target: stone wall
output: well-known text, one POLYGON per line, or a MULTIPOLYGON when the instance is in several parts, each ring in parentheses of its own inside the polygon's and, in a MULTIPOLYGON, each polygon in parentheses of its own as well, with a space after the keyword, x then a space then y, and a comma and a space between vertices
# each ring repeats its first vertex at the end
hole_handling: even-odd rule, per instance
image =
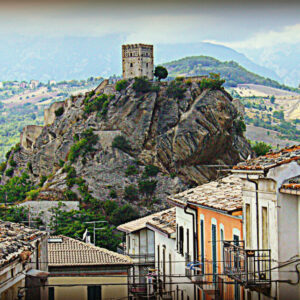
POLYGON ((57 110, 62 107, 65 107, 65 102, 55 102, 48 108, 44 110, 44 121, 45 125, 51 125, 54 121, 56 117, 55 112, 57 110))
POLYGON ((23 148, 27 150, 32 150, 35 143, 37 139, 40 135, 42 132, 43 128, 42 126, 34 125, 29 125, 24 127, 20 136, 20 143, 23 148))
POLYGON ((58 207, 58 203, 60 202, 64 204, 65 206, 62 210, 68 211, 75 210, 79 210, 79 201, 48 201, 42 200, 44 201, 27 201, 19 204, 16 206, 20 206, 29 208, 30 213, 31 217, 35 217, 41 214, 41 218, 46 225, 46 227, 48 227, 52 215, 50 211, 48 211, 52 208, 58 207))
POLYGON ((153 51, 153 45, 137 44, 132 44, 128 45, 122 45, 122 58, 123 78, 126 79, 143 76, 147 77, 151 80, 153 80, 153 70, 154 66, 153 51))

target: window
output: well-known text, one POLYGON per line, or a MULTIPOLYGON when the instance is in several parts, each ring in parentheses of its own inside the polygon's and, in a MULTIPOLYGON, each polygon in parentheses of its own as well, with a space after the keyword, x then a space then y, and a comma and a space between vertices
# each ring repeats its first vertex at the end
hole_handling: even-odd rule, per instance
POLYGON ((204 261, 205 258, 204 253, 204 222, 203 218, 200 222, 200 226, 201 242, 201 256, 202 270, 203 275, 204 273, 204 268, 205 270, 204 261))
POLYGON ((184 253, 184 230, 182 226, 180 226, 179 229, 179 252, 182 256, 184 253))
POLYGON ((165 290, 166 278, 166 250, 164 246, 163 251, 163 286, 165 290))
POLYGON ((54 300, 55 299, 54 296, 54 287, 49 287, 48 290, 48 300, 54 300))
MULTIPOLYGON (((212 224, 212 252, 213 268, 213 274, 217 274, 217 253, 216 240, 217 242, 216 233, 216 224, 212 224)), ((214 282, 216 281, 215 279, 215 275, 214 276, 214 282)))
POLYGON ((189 255, 189 229, 187 229, 186 232, 186 237, 187 239, 186 238, 187 248, 187 252, 189 255))
POLYGON ((97 285, 93 286, 88 286, 88 300, 101 300, 101 286, 96 286, 97 285))
POLYGON ((268 214, 267 207, 262 207, 262 245, 263 249, 268 249, 268 214))
POLYGON ((246 246, 247 248, 251 248, 251 217, 250 204, 246 204, 246 210, 245 208, 246 213, 245 220, 246 218, 245 227, 246 225, 245 231, 246 229, 246 246))
POLYGON ((148 63, 146 63, 146 67, 148 67, 148 63))
POLYGON ((177 252, 179 249, 179 227, 177 223, 176 226, 176 242, 177 240, 176 247, 177 252))
POLYGON ((130 67, 133 67, 133 63, 130 63, 130 67))
POLYGON ((223 266, 223 263, 222 263, 224 260, 223 249, 224 233, 224 227, 221 223, 220 228, 221 226, 220 231, 220 248, 221 264, 219 265, 223 266))

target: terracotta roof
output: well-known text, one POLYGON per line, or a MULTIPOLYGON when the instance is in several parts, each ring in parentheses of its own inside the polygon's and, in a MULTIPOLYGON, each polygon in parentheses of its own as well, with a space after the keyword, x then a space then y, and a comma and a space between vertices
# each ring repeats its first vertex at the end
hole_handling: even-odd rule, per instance
POLYGON ((281 189, 280 187, 280 192, 284 193, 299 194, 300 194, 300 176, 298 176, 290 179, 282 184, 281 189))
POLYGON ((178 194, 169 197, 168 199, 175 204, 184 205, 188 203, 193 204, 205 206, 212 208, 218 209, 224 211, 230 212, 242 209, 242 180, 235 176, 232 175, 227 177, 205 184, 199 186, 195 188, 190 189, 178 194))
POLYGON ((176 208, 174 207, 162 213, 162 214, 158 216, 154 216, 151 220, 147 222, 147 226, 153 227, 153 228, 158 230, 168 235, 170 235, 176 232, 176 208))
POLYGON ((29 228, 21 224, 3 221, 0 220, 0 268, 19 258, 22 260, 29 258, 31 254, 35 248, 35 241, 38 240, 47 234, 46 232, 43 232, 36 229, 29 228))
POLYGON ((68 237, 60 235, 61 236, 53 236, 49 239, 57 239, 61 238, 62 242, 48 242, 48 262, 49 267, 58 266, 81 266, 104 265, 128 265, 132 264, 132 260, 128 257, 108 250, 103 248, 97 247, 93 245, 68 237))
POLYGON ((169 211, 167 210, 165 210, 163 211, 149 215, 145 217, 140 218, 133 221, 127 222, 129 223, 122 224, 117 227, 118 230, 128 233, 131 233, 142 229, 147 227, 146 226, 147 222, 151 221, 154 217, 158 217, 165 212, 169 211))
POLYGON ((300 145, 296 146, 294 146, 287 148, 281 149, 280 151, 267 153, 265 156, 261 156, 257 158, 252 159, 239 163, 237 166, 233 167, 233 171, 236 170, 267 170, 278 166, 284 164, 286 164, 292 161, 296 161, 300 160, 300 145))

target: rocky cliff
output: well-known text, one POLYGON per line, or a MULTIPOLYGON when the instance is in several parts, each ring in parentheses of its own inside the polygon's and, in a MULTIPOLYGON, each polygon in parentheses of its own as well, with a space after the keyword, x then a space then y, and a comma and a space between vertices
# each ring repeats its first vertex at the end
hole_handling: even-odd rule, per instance
MULTIPOLYGON (((53 193, 55 200, 58 192, 66 196, 71 195, 67 191, 71 190, 73 195, 83 199, 86 195, 82 190, 82 181, 86 190, 97 201, 114 198, 121 203, 128 202, 141 207, 141 213, 145 213, 147 209, 154 210, 164 208, 166 196, 172 193, 176 193, 190 186, 200 184, 216 178, 218 169, 210 165, 233 165, 246 158, 252 151, 243 135, 238 114, 229 94, 222 89, 201 89, 198 82, 156 83, 139 90, 132 79, 116 91, 116 85, 103 84, 94 91, 68 99, 63 107, 55 117, 47 116, 48 121, 37 138, 30 142, 31 148, 21 146, 10 154, 10 159, 16 162, 13 175, 18 175, 25 170, 36 183, 47 176, 40 191, 40 196, 49 199, 53 193)), ((6 181, 7 177, 3 175, 2 182, 6 181)), ((22 139, 27 141, 23 133, 22 139)))

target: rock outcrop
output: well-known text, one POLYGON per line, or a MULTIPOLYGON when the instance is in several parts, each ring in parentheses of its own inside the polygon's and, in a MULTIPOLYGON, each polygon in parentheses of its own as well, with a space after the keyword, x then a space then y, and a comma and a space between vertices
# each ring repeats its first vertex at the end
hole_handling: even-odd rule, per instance
MULTIPOLYGON (((181 83, 186 90, 182 99, 173 98, 168 96, 168 83, 159 84, 159 90, 146 93, 137 93, 133 88, 132 80, 125 90, 119 92, 115 90, 115 86, 106 83, 100 88, 96 89, 97 93, 90 93, 73 97, 64 108, 64 114, 48 122, 32 146, 30 156, 26 147, 10 155, 17 156, 18 168, 26 169, 29 159, 30 163, 30 176, 37 182, 41 175, 51 176, 44 184, 49 188, 63 191, 69 188, 66 183, 66 173, 62 172, 62 161, 67 162, 71 146, 80 138, 85 130, 92 128, 94 134, 98 136, 98 142, 93 146, 94 150, 80 156, 72 163, 77 175, 85 180, 92 195, 99 200, 105 200, 109 198, 110 193, 113 188, 118 199, 123 199, 125 187, 129 185, 137 185, 143 179, 142 175, 146 165, 153 165, 158 167, 161 171, 152 179, 157 181, 156 188, 154 194, 155 202, 153 210, 164 208, 166 196, 172 193, 177 193, 190 186, 194 186, 217 178, 220 174, 216 165, 221 166, 227 165, 231 166, 248 157, 251 152, 250 146, 237 127, 238 112, 232 103, 232 97, 223 90, 200 89, 197 82, 191 82, 181 83), (108 98, 109 102, 105 115, 94 112, 84 115, 84 107, 88 101, 92 101, 106 92, 110 94, 108 98), (123 151, 111 146, 115 136, 124 136, 130 145, 131 151, 123 151), (129 166, 133 166, 137 170, 135 174, 126 176, 125 171, 129 166)), ((78 186, 74 185, 71 190, 78 194, 78 186)), ((136 205, 142 203, 137 201, 136 205)))

